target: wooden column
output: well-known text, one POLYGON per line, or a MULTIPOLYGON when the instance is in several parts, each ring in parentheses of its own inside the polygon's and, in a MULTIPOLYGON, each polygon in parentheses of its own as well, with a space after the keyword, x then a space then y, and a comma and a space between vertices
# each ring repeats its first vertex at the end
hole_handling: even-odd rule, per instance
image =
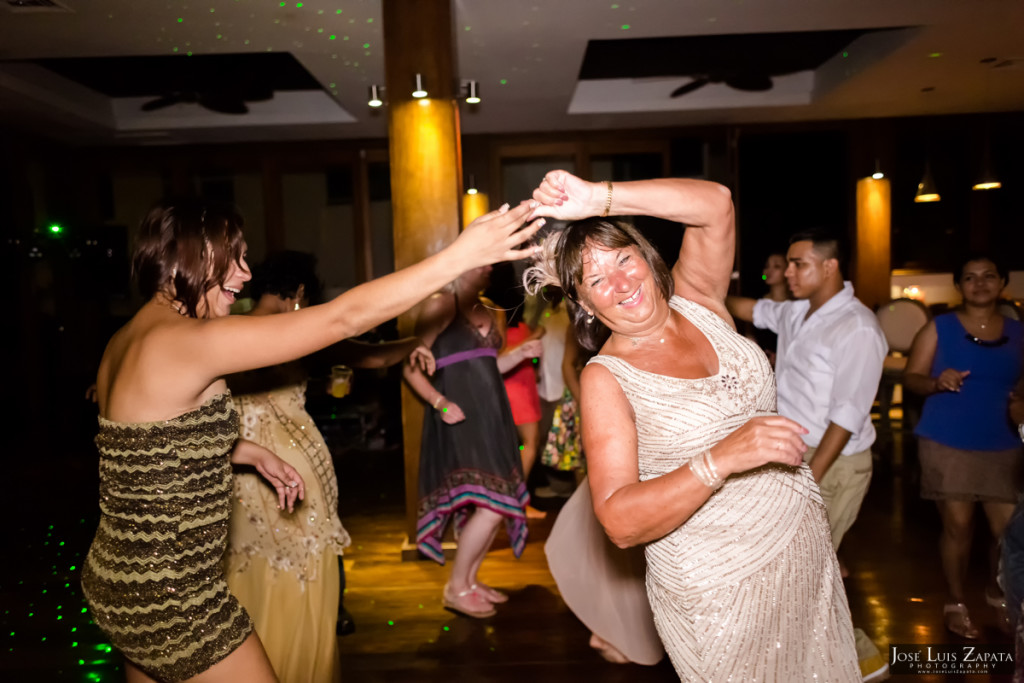
POLYGON ((855 262, 852 279, 857 297, 867 306, 873 309, 890 300, 891 262, 890 238, 891 232, 891 189, 889 180, 868 177, 858 180, 856 188, 856 237, 855 262))
MULTIPOLYGON (((455 100, 454 45, 450 0, 383 0, 385 54, 395 261, 396 270, 417 262, 452 242, 459 232, 459 200, 461 169, 458 110, 455 100), (412 98, 416 73, 420 75, 428 97, 422 99, 412 98)), ((417 516, 419 459, 423 408, 419 400, 403 384, 402 397, 408 542, 403 547, 403 559, 415 558, 415 537, 417 516)), ((399 318, 399 333, 410 334, 414 316, 407 314, 399 318)))

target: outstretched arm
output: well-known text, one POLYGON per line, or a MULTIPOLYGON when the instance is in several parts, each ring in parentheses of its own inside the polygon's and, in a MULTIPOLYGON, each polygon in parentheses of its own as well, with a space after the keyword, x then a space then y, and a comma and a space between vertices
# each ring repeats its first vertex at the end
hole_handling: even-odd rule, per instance
POLYGON ((378 343, 370 343, 352 339, 344 340, 310 356, 310 363, 320 366, 342 364, 357 368, 374 369, 390 367, 406 359, 415 351, 417 355, 409 360, 420 363, 429 375, 433 373, 433 357, 429 350, 418 337, 411 337, 378 343))
POLYGON ((734 261, 735 237, 734 214, 730 191, 726 187, 709 181, 671 178, 609 184, 587 182, 565 171, 549 171, 532 196, 541 204, 531 215, 573 220, 602 215, 607 210, 608 215, 645 215, 678 222, 687 227, 678 260, 672 270, 676 293, 712 309, 724 317, 728 315, 724 305, 734 261))
POLYGON ((756 304, 757 300, 753 298, 733 296, 727 296, 725 300, 725 304, 728 311, 734 318, 747 322, 753 322, 754 305, 756 304))
POLYGON ((253 368, 277 364, 304 356, 340 340, 357 335, 402 313, 467 270, 499 261, 524 258, 535 252, 534 248, 517 249, 541 227, 539 220, 529 227, 522 227, 533 207, 528 201, 515 208, 503 208, 476 219, 450 246, 414 265, 351 289, 329 302, 282 316, 231 316, 212 320, 194 321, 192 326, 176 326, 160 341, 161 351, 171 357, 173 366, 186 368, 194 384, 204 387, 220 376, 253 368), (184 333, 178 327, 192 327, 184 333))

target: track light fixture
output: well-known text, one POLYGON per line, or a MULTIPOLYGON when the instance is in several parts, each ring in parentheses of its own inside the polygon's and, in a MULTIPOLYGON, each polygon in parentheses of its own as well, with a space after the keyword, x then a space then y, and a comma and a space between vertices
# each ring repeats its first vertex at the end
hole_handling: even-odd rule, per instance
POLYGON ((466 95, 465 100, 467 104, 479 104, 481 100, 479 96, 479 85, 477 80, 470 80, 466 82, 466 95))
POLYGON ((375 108, 383 106, 383 102, 380 95, 384 88, 375 84, 369 86, 369 94, 368 105, 375 108))
POLYGON ((412 93, 412 97, 417 98, 423 98, 427 97, 428 93, 423 86, 423 81, 422 77, 420 73, 415 73, 415 88, 412 93))

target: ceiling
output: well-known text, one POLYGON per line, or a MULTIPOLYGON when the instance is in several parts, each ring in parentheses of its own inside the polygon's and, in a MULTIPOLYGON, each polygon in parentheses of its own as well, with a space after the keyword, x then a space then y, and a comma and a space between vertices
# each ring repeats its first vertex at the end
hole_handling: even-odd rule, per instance
MULTIPOLYGON (((1024 110, 1024 1, 1014 0, 453 0, 459 77, 478 81, 482 103, 462 106, 462 130, 469 134, 651 127, 1024 110), (739 90, 714 81, 674 99, 671 92, 724 63, 768 68, 810 51, 816 58, 794 70, 774 74, 771 90, 739 90), (829 40, 807 42, 806 32, 819 32, 829 40)), ((376 111, 366 105, 368 86, 385 82, 380 0, 0 0, 0 124, 79 143, 166 144, 195 142, 386 137, 386 107, 376 111), (76 75, 70 58, 159 57, 186 60, 200 56, 214 64, 268 53, 289 53, 308 74, 276 89, 273 99, 248 102, 248 115, 221 114, 192 103, 170 104, 148 113, 140 107, 176 88, 162 69, 170 60, 85 60, 92 70, 119 76, 116 89, 76 75)))

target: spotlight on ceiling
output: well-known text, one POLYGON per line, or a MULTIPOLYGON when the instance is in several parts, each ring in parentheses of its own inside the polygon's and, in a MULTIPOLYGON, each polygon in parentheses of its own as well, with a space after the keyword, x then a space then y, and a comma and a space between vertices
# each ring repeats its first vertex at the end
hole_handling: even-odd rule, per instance
POLYGON ((465 100, 467 104, 479 104, 481 100, 479 96, 479 88, 478 81, 474 80, 469 80, 466 85, 466 95, 465 100))
POLYGON ((371 85, 369 88, 369 94, 368 105, 375 108, 383 106, 383 102, 380 96, 380 92, 383 90, 383 86, 371 85))
POLYGON ((415 76, 415 88, 412 93, 413 98, 423 98, 427 97, 428 93, 424 88, 421 74, 417 73, 415 76))

